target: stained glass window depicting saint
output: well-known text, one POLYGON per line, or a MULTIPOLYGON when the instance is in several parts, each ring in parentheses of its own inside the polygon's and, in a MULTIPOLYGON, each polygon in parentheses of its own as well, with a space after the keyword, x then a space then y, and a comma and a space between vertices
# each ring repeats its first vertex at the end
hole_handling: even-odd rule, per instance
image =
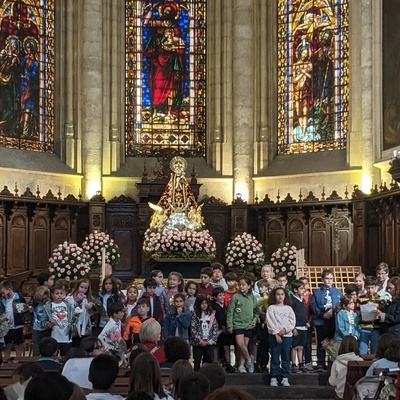
POLYGON ((348 0, 278 0, 278 150, 280 154, 302 153, 345 148, 348 125, 349 81, 348 0))
POLYGON ((131 156, 149 156, 176 155, 202 158, 205 154, 205 96, 206 66, 205 49, 206 29, 205 25, 206 11, 205 0, 146 1, 134 0, 126 0, 126 155, 131 156))
POLYGON ((0 6, 0 146, 43 151, 53 151, 54 111, 53 99, 54 79, 54 0, 3 0, 0 6))

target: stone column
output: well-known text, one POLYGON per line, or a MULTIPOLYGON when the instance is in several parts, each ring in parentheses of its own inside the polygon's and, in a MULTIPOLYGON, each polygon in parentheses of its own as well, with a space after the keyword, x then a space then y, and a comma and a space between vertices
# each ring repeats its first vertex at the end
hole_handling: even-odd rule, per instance
POLYGON ((82 108, 82 128, 83 178, 83 194, 86 199, 92 197, 98 191, 102 191, 102 155, 103 139, 102 135, 103 129, 103 105, 102 70, 103 66, 102 53, 102 0, 84 0, 83 12, 82 43, 82 84, 81 88, 82 108))
POLYGON ((253 64, 254 54, 255 50, 253 46, 253 10, 254 2, 251 0, 233 0, 234 8, 234 13, 233 17, 234 21, 232 43, 233 41, 233 91, 232 95, 233 103, 233 194, 232 198, 236 198, 236 193, 242 193, 242 199, 247 201, 253 198, 253 191, 252 178, 254 127, 254 95, 253 64))
POLYGON ((376 159, 376 150, 379 144, 374 137, 377 139, 378 135, 374 135, 374 114, 373 110, 374 98, 374 88, 373 61, 372 57, 373 53, 373 4, 376 0, 363 0, 361 3, 361 16, 360 21, 362 21, 361 30, 361 71, 361 85, 362 95, 361 99, 362 115, 361 125, 362 143, 362 189, 364 192, 369 191, 373 183, 379 183, 379 178, 378 170, 373 165, 376 159))

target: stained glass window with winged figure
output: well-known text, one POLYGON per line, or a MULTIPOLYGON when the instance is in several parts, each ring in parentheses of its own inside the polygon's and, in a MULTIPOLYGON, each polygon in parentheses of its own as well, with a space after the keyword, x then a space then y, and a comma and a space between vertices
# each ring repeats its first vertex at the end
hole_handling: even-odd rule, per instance
POLYGON ((345 148, 348 128, 349 79, 348 0, 278 0, 278 154, 304 153, 345 148))

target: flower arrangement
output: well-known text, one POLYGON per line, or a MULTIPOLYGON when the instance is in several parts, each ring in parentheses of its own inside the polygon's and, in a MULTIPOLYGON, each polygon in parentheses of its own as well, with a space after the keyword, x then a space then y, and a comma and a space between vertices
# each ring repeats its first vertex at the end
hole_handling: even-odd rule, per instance
POLYGON ((122 338, 121 333, 118 329, 111 329, 107 331, 104 339, 105 341, 105 353, 118 356, 120 360, 120 366, 126 367, 128 364, 128 355, 126 341, 122 338))
POLYGON ((53 250, 52 255, 49 259, 49 272, 54 275, 56 279, 76 280, 84 277, 90 270, 89 260, 90 260, 89 256, 76 244, 65 241, 64 243, 60 244, 53 250))
POLYGON ((10 320, 4 315, 6 314, 1 314, 0 317, 0 338, 3 338, 8 332, 10 328, 10 320))
POLYGON ((118 245, 115 242, 107 233, 100 231, 95 230, 91 233, 85 237, 85 241, 81 244, 84 251, 89 257, 90 262, 91 266, 101 266, 102 260, 102 256, 101 249, 105 247, 105 262, 109 264, 114 267, 119 264, 121 257, 118 245))
POLYGON ((265 256, 260 242, 255 237, 248 233, 245 232, 238 235, 226 246, 225 253, 225 262, 229 269, 241 274, 246 271, 256 272, 261 268, 264 263, 265 256))
POLYGON ((272 254, 270 262, 274 270, 275 274, 284 273, 287 275, 289 282, 294 278, 296 274, 297 260, 297 247, 286 242, 272 254))
POLYGON ((206 258, 211 259, 215 257, 216 245, 214 240, 207 229, 198 231, 185 229, 183 230, 164 230, 162 231, 147 229, 144 236, 143 249, 146 259, 162 257, 165 258, 206 258))

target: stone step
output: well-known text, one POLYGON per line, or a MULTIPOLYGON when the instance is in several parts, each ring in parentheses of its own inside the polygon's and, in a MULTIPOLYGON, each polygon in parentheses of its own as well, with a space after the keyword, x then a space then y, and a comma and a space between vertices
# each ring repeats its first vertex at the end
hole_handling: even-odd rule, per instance
MULTIPOLYGON (((328 385, 328 375, 323 373, 316 373, 294 374, 289 377, 290 387, 281 387, 283 386, 273 387, 269 387, 270 378, 269 374, 260 374, 256 373, 250 374, 240 374, 227 374, 226 379, 226 385, 234 385, 240 387, 253 395, 258 400, 276 400, 280 399, 291 400, 296 400, 300 399, 305 400, 321 399, 325 400, 334 399, 335 395, 334 388, 328 385)), ((277 382, 281 381, 280 375, 277 382)))
MULTIPOLYGON (((270 379, 270 375, 263 373, 242 374, 236 373, 231 374, 226 374, 226 384, 231 385, 269 385, 270 379)), ((292 385, 317 386, 327 386, 329 377, 327 373, 304 373, 300 374, 291 374, 289 380, 292 385)), ((280 377, 278 375, 278 381, 280 381, 280 377)))
POLYGON ((289 387, 251 386, 241 387, 243 388, 257 399, 271 400, 280 399, 301 399, 305 400, 318 399, 334 399, 335 395, 334 388, 327 386, 313 386, 293 385, 289 387))

